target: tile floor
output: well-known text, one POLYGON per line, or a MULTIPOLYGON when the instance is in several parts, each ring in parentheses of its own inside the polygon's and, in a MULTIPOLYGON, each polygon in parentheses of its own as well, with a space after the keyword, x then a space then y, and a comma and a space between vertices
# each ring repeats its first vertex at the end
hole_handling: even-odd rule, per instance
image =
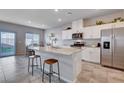
MULTIPOLYGON (((35 69, 34 74, 34 76, 31 75, 31 73, 28 73, 27 68, 27 61, 28 61, 26 57, 22 56, 14 56, 10 57, 0 58, 0 83, 42 83, 42 77, 41 79, 42 74, 40 70, 41 69, 35 69)), ((124 71, 122 71, 110 68, 104 67, 100 66, 102 65, 90 63, 88 62, 84 62, 83 60, 82 65, 82 70, 78 77, 77 78, 76 84, 77 83, 115 83, 115 82, 119 83, 123 83, 124 81, 124 71)), ((64 81, 62 80, 60 81, 56 78, 58 77, 53 77, 52 80, 53 83, 64 83, 64 81)), ((45 83, 49 82, 48 81, 48 77, 46 75, 45 77, 45 83)))
MULTIPOLYGON (((42 71, 41 73, 40 68, 38 69, 34 69, 34 75, 32 76, 31 72, 28 72, 27 65, 28 67, 27 63, 28 61, 27 57, 21 56, 10 56, 12 57, 8 57, 0 58, 0 83, 42 83, 42 71)), ((59 81, 57 77, 53 77, 52 80, 52 82, 57 83, 64 83, 64 81, 63 80, 59 81)), ((44 82, 47 83, 48 81, 48 76, 45 76, 45 78, 44 82)))
POLYGON ((95 64, 86 62, 82 62, 82 70, 79 76, 78 77, 76 82, 85 83, 123 83, 124 81, 124 71, 119 70, 106 67, 104 67, 98 64, 95 64))

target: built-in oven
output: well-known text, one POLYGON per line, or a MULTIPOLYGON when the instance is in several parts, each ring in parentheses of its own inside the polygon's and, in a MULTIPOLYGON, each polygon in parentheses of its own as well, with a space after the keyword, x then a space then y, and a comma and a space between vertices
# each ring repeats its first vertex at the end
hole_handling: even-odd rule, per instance
POLYGON ((83 33, 73 33, 72 35, 72 39, 83 39, 83 33))

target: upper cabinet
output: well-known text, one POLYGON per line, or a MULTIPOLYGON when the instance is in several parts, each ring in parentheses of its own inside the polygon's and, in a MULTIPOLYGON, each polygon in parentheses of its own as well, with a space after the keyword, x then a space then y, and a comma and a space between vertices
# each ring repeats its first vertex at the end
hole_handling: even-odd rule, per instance
POLYGON ((81 32, 81 30, 83 27, 83 20, 81 19, 82 20, 73 21, 72 24, 73 33, 80 32, 81 32))
POLYGON ((72 29, 68 30, 66 30, 62 31, 62 38, 63 40, 72 39, 72 34, 75 33, 83 31, 81 30, 83 26, 83 20, 81 19, 82 20, 73 21, 72 24, 72 29))
POLYGON ((96 26, 91 26, 93 27, 86 27, 82 29, 83 33, 83 38, 86 39, 96 39, 100 38, 100 32, 101 28, 96 26))
POLYGON ((83 20, 81 19, 82 20, 73 21, 72 24, 72 29, 70 30, 66 30, 62 31, 62 38, 63 40, 68 39, 72 39, 72 34, 75 33, 83 32, 83 39, 100 39, 101 37, 101 30, 106 29, 110 29, 115 28, 124 27, 124 22, 110 23, 109 24, 97 25, 93 26, 83 27, 83 20))
POLYGON ((103 29, 110 29, 115 28, 124 27, 124 22, 118 22, 116 23, 112 23, 100 25, 96 26, 102 30, 103 29))
POLYGON ((106 29, 111 29, 115 28, 124 27, 124 22, 116 22, 118 23, 114 23, 99 25, 94 26, 84 27, 82 30, 83 34, 83 38, 86 39, 97 39, 101 38, 101 30, 106 29))
POLYGON ((70 30, 66 30, 62 31, 62 39, 64 40, 68 39, 72 39, 72 29, 70 30))
POLYGON ((118 22, 113 24, 113 28, 115 28, 124 27, 124 22, 118 22))

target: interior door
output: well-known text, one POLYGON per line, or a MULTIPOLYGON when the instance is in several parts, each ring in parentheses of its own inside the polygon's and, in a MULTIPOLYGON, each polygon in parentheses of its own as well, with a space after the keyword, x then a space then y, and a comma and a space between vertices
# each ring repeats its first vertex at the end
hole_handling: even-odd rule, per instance
POLYGON ((107 66, 112 66, 112 29, 105 29, 107 30, 102 30, 101 33, 101 64, 107 66))
POLYGON ((0 32, 0 57, 6 56, 15 55, 16 44, 15 41, 15 33, 9 32, 0 32))
POLYGON ((113 39, 114 37, 113 42, 113 67, 120 68, 120 69, 124 69, 124 28, 117 28, 113 30, 113 39))

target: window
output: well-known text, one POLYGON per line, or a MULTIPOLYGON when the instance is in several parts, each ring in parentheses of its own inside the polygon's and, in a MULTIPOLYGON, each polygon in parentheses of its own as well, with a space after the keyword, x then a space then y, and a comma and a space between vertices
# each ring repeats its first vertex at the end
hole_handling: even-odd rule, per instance
POLYGON ((34 45, 39 45, 40 39, 39 34, 30 33, 26 33, 26 46, 32 45, 36 44, 34 45))

